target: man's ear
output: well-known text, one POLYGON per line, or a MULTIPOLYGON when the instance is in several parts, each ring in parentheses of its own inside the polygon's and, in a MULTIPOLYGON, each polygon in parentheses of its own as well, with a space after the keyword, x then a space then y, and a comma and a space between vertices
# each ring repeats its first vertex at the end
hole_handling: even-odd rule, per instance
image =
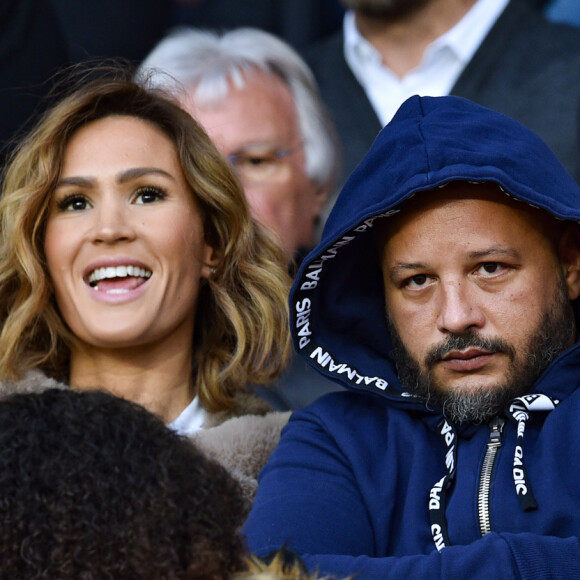
POLYGON ((558 253, 562 266, 570 300, 574 300, 580 296, 580 228, 578 224, 569 222, 566 226, 560 238, 558 245, 558 253))
POLYGON ((313 192, 313 196, 312 200, 313 204, 313 210, 317 218, 320 216, 325 205, 328 200, 330 191, 329 187, 320 185, 313 184, 315 188, 313 192))

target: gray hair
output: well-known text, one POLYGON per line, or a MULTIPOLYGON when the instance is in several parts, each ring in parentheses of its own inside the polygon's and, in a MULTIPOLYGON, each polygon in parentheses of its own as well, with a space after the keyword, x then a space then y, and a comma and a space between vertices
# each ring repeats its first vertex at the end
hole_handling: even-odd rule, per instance
POLYGON ((322 102, 314 76, 302 58, 286 43, 269 33, 254 28, 240 28, 222 34, 183 26, 170 32, 168 36, 161 40, 139 67, 136 78, 145 79, 154 86, 166 89, 176 96, 195 85, 194 97, 201 102, 211 102, 226 97, 230 89, 228 80, 239 89, 245 85, 244 72, 253 69, 258 69, 278 76, 286 83, 292 95, 304 146, 306 175, 316 184, 331 189, 337 176, 339 161, 339 148, 335 129, 322 102))

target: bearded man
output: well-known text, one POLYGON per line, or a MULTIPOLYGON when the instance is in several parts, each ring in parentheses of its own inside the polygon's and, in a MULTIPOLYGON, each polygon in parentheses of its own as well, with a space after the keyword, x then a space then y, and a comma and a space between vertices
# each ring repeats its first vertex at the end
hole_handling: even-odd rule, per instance
POLYGON ((291 294, 292 330, 296 351, 322 374, 344 385, 348 391, 329 394, 293 416, 261 477, 257 497, 245 529, 252 550, 262 555, 284 545, 302 555, 308 566, 322 574, 363 579, 454 578, 580 578, 580 437, 577 424, 580 413, 580 345, 577 334, 580 311, 580 188, 539 136, 510 118, 459 97, 414 97, 405 102, 349 179, 329 217, 322 240, 301 266, 291 294))

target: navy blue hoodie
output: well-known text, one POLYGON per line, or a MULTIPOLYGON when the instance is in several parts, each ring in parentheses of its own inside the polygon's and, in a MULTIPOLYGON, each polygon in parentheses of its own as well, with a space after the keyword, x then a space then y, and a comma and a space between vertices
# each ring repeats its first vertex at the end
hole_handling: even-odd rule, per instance
POLYGON ((310 253, 301 266, 290 296, 291 328, 296 351, 318 371, 347 387, 348 391, 329 394, 293 416, 261 477, 257 498, 245 528, 251 549, 261 555, 284 545, 299 552, 311 568, 342 577, 355 573, 357 578, 580 578, 580 389, 580 347, 577 343, 554 361, 522 400, 515 403, 499 437, 488 424, 454 426, 416 397, 404 392, 396 373, 386 321, 382 275, 375 248, 374 226, 394 213, 402 202, 414 195, 423 195, 450 181, 495 182, 506 193, 565 220, 580 221, 580 189, 540 138, 509 118, 457 97, 413 97, 404 103, 347 182, 328 219, 320 244, 310 253), (491 478, 482 485, 482 470, 488 445, 497 438, 499 445, 493 452, 491 478), (482 507, 482 486, 488 486, 482 507))

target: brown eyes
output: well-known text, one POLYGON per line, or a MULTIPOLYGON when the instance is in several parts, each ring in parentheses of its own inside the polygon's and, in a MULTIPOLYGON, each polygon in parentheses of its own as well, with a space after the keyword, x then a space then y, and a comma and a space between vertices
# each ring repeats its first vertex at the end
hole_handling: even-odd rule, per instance
POLYGON ((401 286, 411 289, 418 289, 424 287, 432 278, 424 274, 418 274, 404 280, 401 286))
MULTIPOLYGON (((492 281, 497 277, 498 281, 504 279, 503 274, 507 272, 510 268, 509 265, 497 262, 484 262, 486 263, 481 263, 473 270, 473 274, 477 275, 481 278, 492 281)), ((412 290, 418 290, 427 286, 433 281, 435 277, 427 274, 417 274, 403 280, 400 285, 401 288, 406 288, 412 290)))
POLYGON ((62 199, 57 202, 57 208, 61 211, 82 211, 86 209, 89 205, 88 201, 85 196, 77 194, 72 194, 66 196, 62 199))
POLYGON ((144 205, 154 203, 161 200, 166 198, 167 194, 161 188, 148 186, 139 189, 136 193, 135 198, 135 203, 144 205))
POLYGON ((486 273, 491 274, 496 273, 500 268, 500 264, 495 262, 490 262, 488 263, 483 263, 481 267, 486 273))
MULTIPOLYGON (((80 212, 92 207, 89 197, 83 194, 77 193, 67 195, 56 202, 56 206, 60 212, 80 212)), ((166 198, 167 194, 163 189, 155 186, 146 186, 137 189, 133 194, 131 199, 132 203, 139 205, 147 205, 155 203, 166 198)))

